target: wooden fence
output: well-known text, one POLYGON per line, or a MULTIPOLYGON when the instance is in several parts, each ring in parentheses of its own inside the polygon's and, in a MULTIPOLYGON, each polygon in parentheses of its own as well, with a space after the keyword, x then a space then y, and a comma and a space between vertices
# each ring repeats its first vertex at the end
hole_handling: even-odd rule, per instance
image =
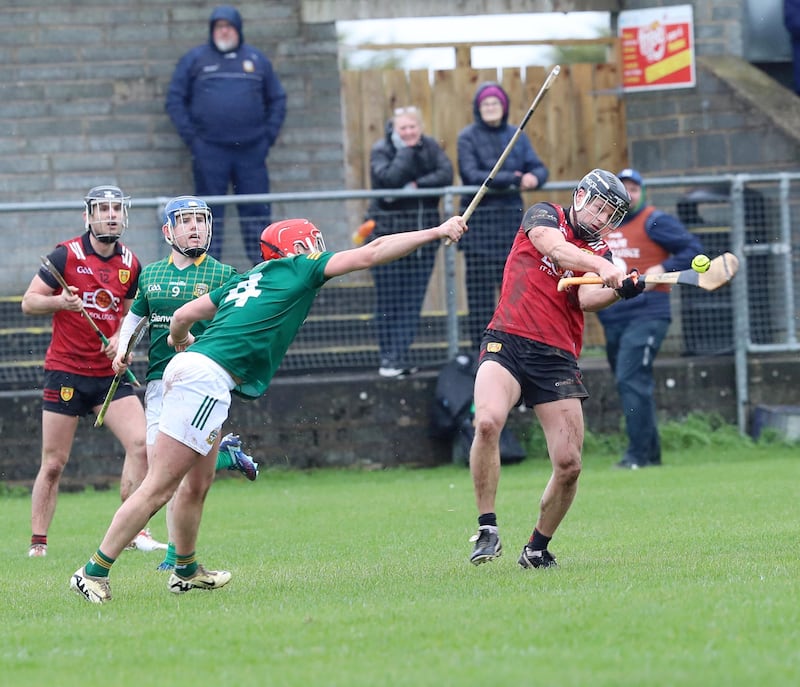
MULTIPOLYGON (((425 133, 437 139, 454 164, 458 185, 457 136, 461 129, 473 121, 473 98, 478 86, 485 81, 498 81, 508 93, 510 101, 509 123, 520 123, 551 68, 535 66, 494 69, 475 69, 470 65, 469 50, 480 43, 456 45, 456 68, 451 70, 410 70, 386 69, 341 71, 341 86, 348 187, 370 189, 369 156, 371 146, 384 135, 385 125, 395 108, 414 105, 422 111, 425 133)), ((610 38, 578 42, 606 44, 611 62, 564 64, 558 77, 525 129, 540 157, 549 168, 551 180, 576 180, 595 166, 615 171, 627 165, 627 148, 625 110, 621 96, 617 40, 610 38)), ((437 265, 424 309, 440 311, 443 307, 441 264, 437 265)), ((567 205, 571 202, 571 193, 561 192, 544 195, 540 192, 524 194, 526 206, 544 198, 567 205)), ((596 342, 598 325, 590 320, 586 343, 596 342)), ((459 288, 459 310, 465 309, 464 288, 459 288)), ((352 210, 354 214, 363 214, 367 202, 352 210)), ((370 47, 385 49, 408 47, 383 45, 370 47)), ((421 44, 412 47, 443 47, 438 44, 421 44)), ((459 259, 459 280, 463 280, 463 267, 459 259)))

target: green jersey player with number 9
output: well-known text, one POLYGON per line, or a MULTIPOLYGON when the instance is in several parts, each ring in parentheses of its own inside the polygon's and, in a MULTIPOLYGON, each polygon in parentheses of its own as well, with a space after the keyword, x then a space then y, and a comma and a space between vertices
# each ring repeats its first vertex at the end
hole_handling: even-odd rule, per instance
MULTIPOLYGON (((201 199, 191 196, 180 196, 170 200, 165 206, 162 233, 171 250, 167 257, 146 266, 142 272, 136 297, 121 327, 119 352, 115 363, 120 366, 128 340, 139 321, 145 318, 149 319, 149 337, 147 383, 145 397, 147 454, 151 456, 157 433, 163 398, 163 371, 176 352, 167 342, 172 315, 178 307, 224 284, 237 271, 231 266, 219 262, 207 252, 212 238, 213 217, 209 206, 201 199)), ((257 479, 257 465, 241 449, 241 443, 236 435, 228 435, 221 439, 219 447, 213 447, 216 452, 216 469, 240 470, 250 481, 257 479)), ((175 563, 174 546, 170 540, 165 559, 158 568, 171 571, 175 563)), ((208 327, 209 321, 197 321, 192 327, 193 335, 198 336, 208 327)), ((213 480, 214 473, 207 474, 198 488, 207 490, 213 480)), ((171 520, 168 506, 168 529, 171 520)))

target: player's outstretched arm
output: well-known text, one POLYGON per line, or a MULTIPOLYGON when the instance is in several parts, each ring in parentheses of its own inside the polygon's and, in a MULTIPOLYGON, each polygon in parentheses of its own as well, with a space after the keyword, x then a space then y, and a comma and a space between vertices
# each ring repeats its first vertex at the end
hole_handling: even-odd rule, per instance
POLYGON ((438 226, 433 228, 382 236, 363 246, 334 254, 327 263, 325 270, 325 277, 333 277, 391 262, 404 257, 423 245, 437 240, 448 239, 452 242, 457 242, 468 228, 461 216, 453 216, 438 226))

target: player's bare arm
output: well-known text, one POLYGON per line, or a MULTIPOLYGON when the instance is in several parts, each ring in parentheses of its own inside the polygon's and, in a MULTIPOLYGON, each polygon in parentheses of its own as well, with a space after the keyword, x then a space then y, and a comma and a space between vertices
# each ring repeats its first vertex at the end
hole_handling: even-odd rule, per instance
POLYGON ((581 285, 578 290, 578 299, 581 309, 586 312, 595 312, 606 308, 621 299, 615 290, 601 285, 581 285))
POLYGON ((468 228, 461 216, 453 216, 439 226, 433 228, 382 236, 366 245, 334 254, 327 263, 325 270, 325 277, 340 276, 355 271, 394 261, 409 254, 421 246, 436 240, 447 239, 456 243, 468 228))
POLYGON ((568 242, 560 231, 551 227, 539 225, 531 228, 528 232, 528 237, 540 253, 547 256, 562 269, 598 274, 603 280, 604 285, 613 289, 619 288, 626 275, 621 269, 601 256, 585 251, 568 242))
POLYGON ((32 280, 22 299, 21 307, 24 314, 29 315, 42 315, 51 314, 60 310, 69 310, 80 313, 82 303, 81 298, 77 295, 78 287, 70 286, 70 292, 62 291, 57 295, 54 290, 36 274, 32 280))
POLYGON ((167 342, 179 352, 183 351, 194 341, 194 337, 190 332, 191 326, 196 322, 202 320, 211 320, 217 312, 217 308, 211 300, 208 293, 187 303, 176 310, 172 317, 170 325, 170 332, 167 342))

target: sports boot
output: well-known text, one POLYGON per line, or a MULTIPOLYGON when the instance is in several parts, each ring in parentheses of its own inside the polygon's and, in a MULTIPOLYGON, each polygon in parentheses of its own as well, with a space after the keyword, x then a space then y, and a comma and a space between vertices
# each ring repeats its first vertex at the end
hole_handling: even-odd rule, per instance
POLYGON ((530 548, 526 545, 523 549, 520 557, 518 560, 519 565, 525 568, 545 568, 558 567, 554 556, 546 549, 537 551, 530 548))
POLYGON ((100 604, 110 600, 111 594, 108 577, 95 577, 86 574, 84 566, 75 572, 72 577, 70 583, 70 588, 90 602, 100 604))
POLYGON ((479 526, 477 534, 469 540, 475 542, 474 549, 469 561, 473 564, 478 565, 493 560, 501 555, 502 551, 502 545, 499 536, 497 526, 485 525, 479 526))
POLYGON ((174 572, 170 576, 168 583, 168 590, 174 593, 180 594, 196 589, 210 590, 217 589, 225 585, 230 581, 232 576, 230 572, 226 571, 206 571, 201 564, 197 569, 193 576, 186 578, 180 576, 174 572))

